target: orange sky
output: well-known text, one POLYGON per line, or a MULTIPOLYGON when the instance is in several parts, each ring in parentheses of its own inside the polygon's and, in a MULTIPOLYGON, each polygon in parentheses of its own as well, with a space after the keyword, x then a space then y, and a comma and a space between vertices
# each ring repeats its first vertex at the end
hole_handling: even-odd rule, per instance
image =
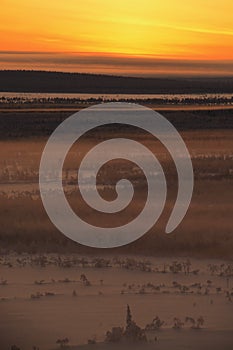
POLYGON ((232 74, 233 60, 233 23, 232 19, 233 7, 232 0, 135 0, 35 0, 1 0, 0 23, 0 60, 1 68, 25 68, 85 71, 132 74, 181 73, 192 73, 232 74))

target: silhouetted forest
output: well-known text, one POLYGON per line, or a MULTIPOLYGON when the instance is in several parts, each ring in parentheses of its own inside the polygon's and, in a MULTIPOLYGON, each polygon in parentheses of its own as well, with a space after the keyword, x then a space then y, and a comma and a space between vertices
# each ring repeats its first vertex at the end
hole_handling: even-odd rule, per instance
POLYGON ((0 73, 0 91, 11 92, 30 92, 83 93, 129 93, 133 94, 172 93, 233 93, 233 77, 211 77, 185 78, 181 77, 173 78, 153 78, 131 77, 74 73, 52 72, 47 71, 3 70, 0 73))

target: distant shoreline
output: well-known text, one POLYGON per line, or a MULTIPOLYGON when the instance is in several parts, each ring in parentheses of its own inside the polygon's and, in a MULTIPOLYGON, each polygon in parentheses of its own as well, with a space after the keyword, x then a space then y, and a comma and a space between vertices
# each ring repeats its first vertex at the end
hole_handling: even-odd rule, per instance
MULTIPOLYGON (((157 111, 196 111, 225 110, 231 110, 233 109, 233 105, 210 105, 212 106, 206 105, 149 105, 149 107, 157 111)), ((7 108, 0 108, 0 112, 2 113, 13 112, 45 112, 76 112, 88 107, 87 103, 86 105, 79 106, 75 107, 41 107, 41 106, 30 108, 32 107, 24 108, 16 108, 11 106, 7 108)))

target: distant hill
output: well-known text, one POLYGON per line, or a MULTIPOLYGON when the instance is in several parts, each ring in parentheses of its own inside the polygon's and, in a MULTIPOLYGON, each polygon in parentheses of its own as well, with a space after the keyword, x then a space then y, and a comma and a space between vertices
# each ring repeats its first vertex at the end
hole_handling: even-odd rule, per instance
POLYGON ((50 72, 46 71, 5 70, 0 70, 0 91, 9 92, 31 92, 82 93, 98 93, 102 94, 109 93, 135 94, 180 93, 233 93, 233 77, 203 78, 204 77, 194 78, 152 78, 130 77, 103 75, 76 73, 50 72))

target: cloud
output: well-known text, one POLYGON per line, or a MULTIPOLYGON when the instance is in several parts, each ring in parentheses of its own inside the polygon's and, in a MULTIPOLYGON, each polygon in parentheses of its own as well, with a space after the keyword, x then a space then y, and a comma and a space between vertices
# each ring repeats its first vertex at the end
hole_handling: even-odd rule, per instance
POLYGON ((2 69, 39 69, 65 71, 86 72, 98 73, 119 74, 154 76, 163 74, 174 75, 211 75, 233 75, 233 60, 194 60, 169 58, 165 58, 158 56, 149 56, 151 55, 137 56, 121 55, 98 53, 64 53, 42 52, 20 52, 0 51, 0 61, 2 69))
POLYGON ((190 32, 207 34, 216 35, 220 35, 233 36, 233 31, 228 29, 217 29, 198 27, 190 27, 177 25, 175 24, 171 25, 163 23, 154 23, 150 25, 157 26, 162 28, 166 28, 173 29, 180 31, 186 31, 190 32))

